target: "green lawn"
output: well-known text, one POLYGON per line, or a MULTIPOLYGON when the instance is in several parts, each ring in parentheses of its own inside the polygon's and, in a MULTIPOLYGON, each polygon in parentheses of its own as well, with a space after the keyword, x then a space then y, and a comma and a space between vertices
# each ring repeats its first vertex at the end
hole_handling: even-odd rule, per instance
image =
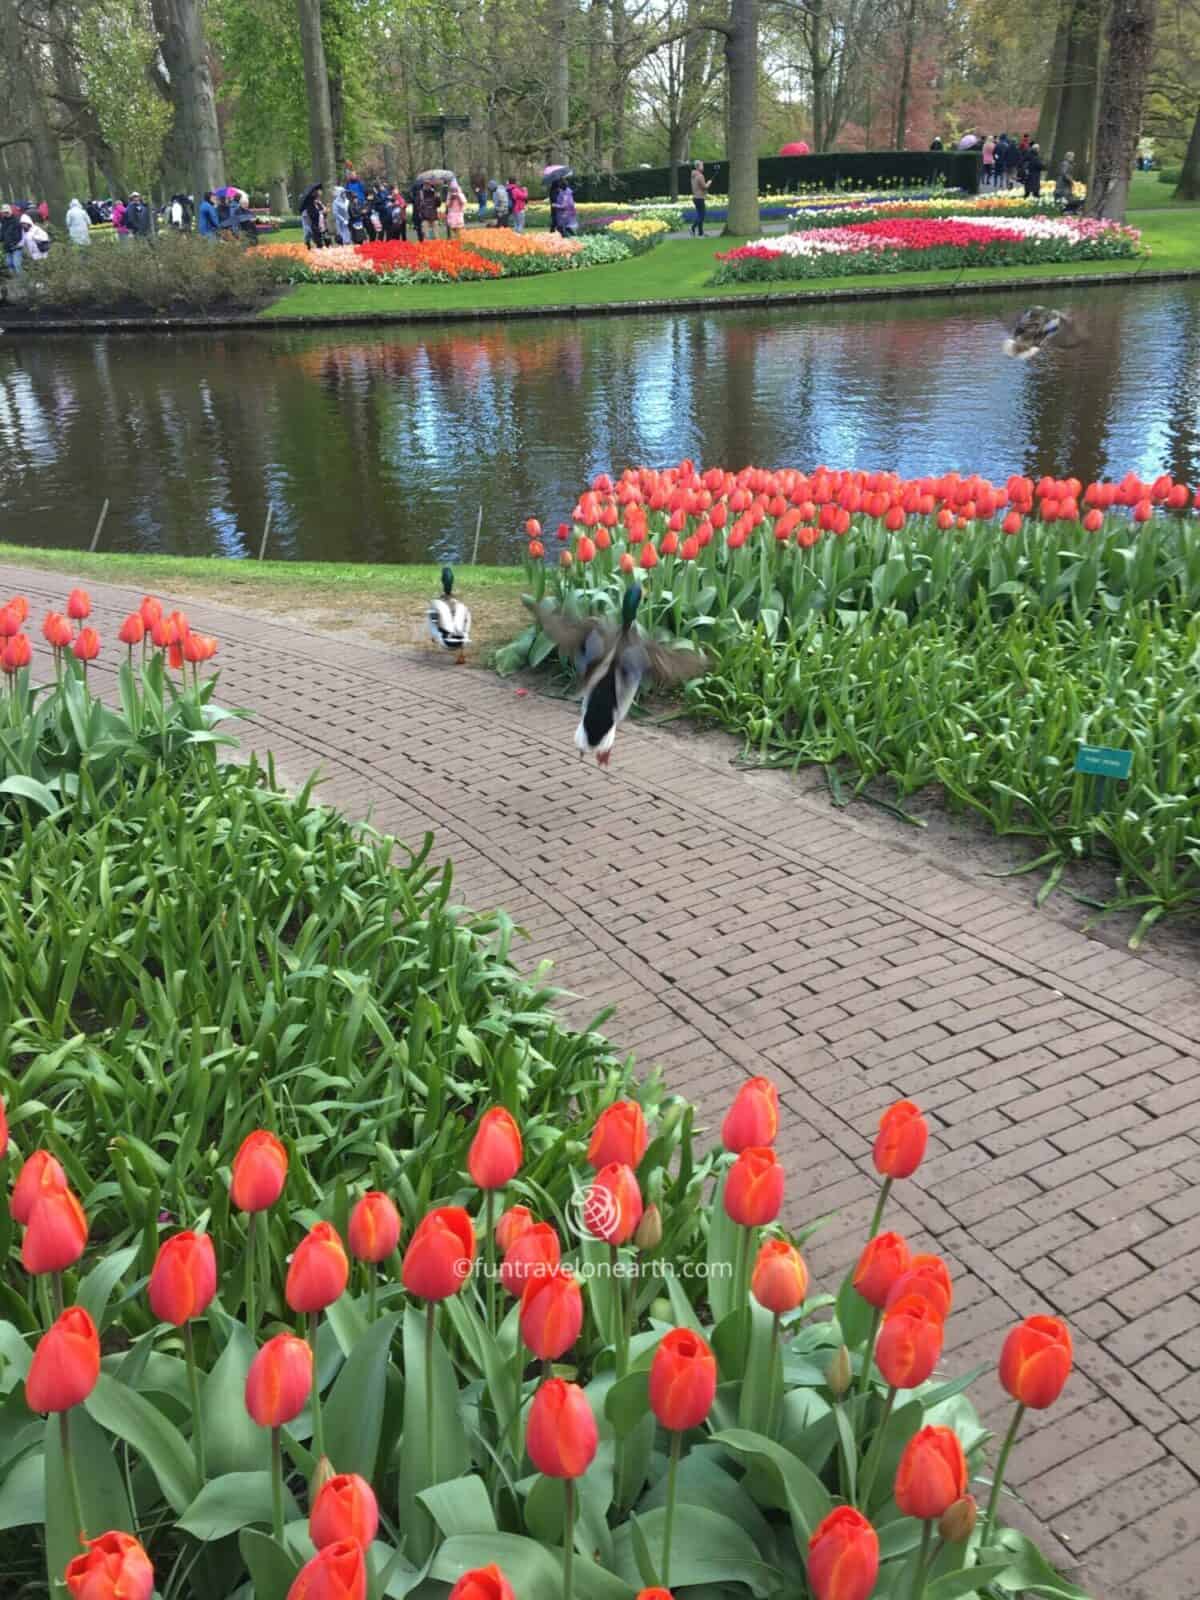
POLYGON ((434 313, 455 309, 478 311, 613 304, 650 300, 684 301, 712 297, 736 299, 750 295, 836 292, 863 289, 903 292, 908 288, 969 282, 1018 284, 1029 277, 1114 273, 1134 276, 1141 270, 1200 268, 1200 206, 1171 203, 1169 188, 1142 174, 1137 198, 1151 203, 1129 214, 1129 223, 1141 229, 1150 256, 1133 261, 1094 261, 1052 264, 1035 269, 1000 269, 962 273, 950 268, 889 275, 860 275, 776 285, 742 284, 710 287, 715 255, 739 242, 720 238, 666 240, 651 252, 630 261, 577 271, 462 285, 375 286, 320 284, 300 284, 262 313, 267 318, 302 316, 335 318, 340 315, 434 313))

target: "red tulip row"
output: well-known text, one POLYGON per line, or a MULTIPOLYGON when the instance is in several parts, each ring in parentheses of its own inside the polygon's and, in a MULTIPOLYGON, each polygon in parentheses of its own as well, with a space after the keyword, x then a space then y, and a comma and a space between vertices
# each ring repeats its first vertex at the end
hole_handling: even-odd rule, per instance
MULTIPOLYGON (((176 610, 165 616, 161 601, 146 595, 137 611, 130 613, 122 623, 117 635, 132 656, 133 647, 149 641, 158 649, 166 651, 170 667, 181 671, 186 663, 195 666, 212 658, 218 650, 218 640, 192 629, 183 611, 176 610)), ((86 621, 91 613, 91 598, 85 589, 75 587, 68 596, 65 612, 49 611, 42 624, 42 636, 51 647, 57 664, 68 651, 85 666, 100 655, 102 639, 94 627, 84 625, 77 633, 73 624, 86 621)), ((30 611, 26 597, 16 596, 0 609, 0 669, 10 676, 31 664, 33 654, 32 641, 23 630, 30 611)))
MULTIPOLYGON (((325 1220, 313 1226, 296 1248, 287 1273, 284 1296, 290 1309, 309 1318, 310 1341, 286 1331, 266 1340, 253 1359, 245 1383, 245 1408, 256 1424, 272 1431, 277 1538, 283 1537, 280 1431, 311 1404, 318 1462, 308 1529, 317 1552, 290 1588, 291 1600, 366 1600, 366 1552, 378 1529, 378 1508, 372 1487, 355 1474, 334 1474, 324 1457, 313 1358, 317 1317, 346 1292, 350 1260, 336 1229, 325 1220)), ((875 1318, 861 1357, 860 1393, 874 1362, 888 1389, 884 1415, 860 1475, 859 1507, 866 1507, 878 1468, 884 1431, 897 1393, 924 1385, 939 1359, 954 1292, 949 1269, 940 1256, 913 1254, 898 1233, 877 1231, 891 1186, 914 1175, 925 1155, 929 1126, 913 1102, 901 1101, 883 1114, 872 1153, 883 1182, 871 1233, 850 1281, 875 1318)), ((80 1259, 88 1238, 87 1216, 54 1155, 37 1149, 22 1164, 9 1201, 13 1219, 23 1227, 22 1260, 29 1273, 52 1275, 60 1314, 37 1344, 26 1380, 26 1402, 36 1412, 65 1414, 88 1398, 99 1379, 101 1354, 96 1326, 82 1306, 61 1309, 61 1273, 80 1259)), ((493 1198, 519 1175, 524 1157, 521 1131, 508 1110, 494 1106, 481 1117, 466 1160, 471 1180, 486 1198, 487 1250, 502 1250, 501 1283, 518 1301, 522 1345, 545 1363, 559 1359, 577 1342, 583 1323, 583 1297, 553 1228, 515 1205, 491 1225, 493 1198)), ((778 1320, 804 1305, 810 1276, 799 1250, 783 1237, 758 1242, 758 1229, 776 1222, 783 1203, 784 1170, 773 1147, 779 1126, 775 1085, 759 1076, 741 1086, 722 1124, 722 1144, 731 1157, 720 1192, 725 1213, 742 1231, 749 1294, 778 1320)), ((642 1235, 649 1246, 662 1236, 655 1208, 644 1208, 636 1171, 649 1146, 649 1131, 640 1105, 622 1100, 600 1114, 586 1150, 598 1202, 582 1219, 592 1234, 615 1248, 642 1235)), ((897 1507, 951 1540, 970 1537, 976 1514, 963 1447, 951 1428, 921 1428, 904 1449, 893 1484, 897 1507)), ((719 1365, 706 1339, 690 1328, 675 1328, 659 1340, 648 1373, 649 1408, 671 1439, 674 1460, 684 1434, 706 1423, 716 1396, 719 1365)), ((596 1419, 582 1387, 548 1376, 537 1386, 526 1419, 523 1446, 537 1472, 572 1484, 588 1470, 599 1446, 596 1419)), ((1054 1403, 1073 1363, 1070 1333, 1055 1317, 1032 1317, 1009 1333, 1000 1358, 999 1379, 1018 1405, 993 1486, 984 1530, 993 1524, 1006 1458, 1024 1410, 1054 1403)), ((477 1259, 476 1227, 465 1208, 449 1205, 431 1210, 418 1222, 404 1253, 400 1277, 407 1292, 431 1308, 463 1291, 477 1259)), ((861 1509, 846 1504, 833 1510, 812 1533, 808 1553, 809 1585, 816 1600, 867 1600, 881 1561, 878 1536, 861 1509)), ((163 1322, 183 1327, 207 1310, 217 1292, 218 1268, 211 1239, 185 1229, 162 1242, 147 1285, 151 1310, 163 1322)), ((110 1532, 90 1541, 64 1574, 76 1600, 145 1600, 153 1590, 154 1572, 142 1547, 126 1533, 110 1532)), ((230 1199, 250 1223, 280 1200, 288 1175, 289 1153, 274 1133, 261 1129, 247 1136, 232 1163, 230 1199)), ((350 1252, 373 1270, 398 1248, 404 1230, 400 1213, 389 1196, 373 1190, 356 1201, 346 1229, 350 1252)), ((505 1576, 492 1565, 466 1574, 452 1592, 458 1600, 512 1600, 505 1576)), ((843 1348, 828 1379, 836 1397, 852 1385, 849 1353, 843 1348)), ((199 1459, 203 1461, 202 1420, 198 1404, 193 1420, 199 1459)), ((669 1582, 670 1532, 661 1555, 664 1584, 669 1582)), ((8 1130, 0 1102, 0 1155, 7 1149, 8 1130)), ((674 1494, 673 1472, 668 1486, 668 1530, 674 1494)))

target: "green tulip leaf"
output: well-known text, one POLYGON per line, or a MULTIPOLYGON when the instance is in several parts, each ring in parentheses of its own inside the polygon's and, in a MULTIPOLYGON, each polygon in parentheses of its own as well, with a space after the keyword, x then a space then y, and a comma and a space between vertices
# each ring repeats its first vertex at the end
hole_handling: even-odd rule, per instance
POLYGON ((728 1216, 723 1201, 726 1176, 722 1176, 712 1203, 709 1224, 706 1285, 714 1322, 719 1325, 733 1309, 737 1286, 735 1281, 742 1231, 728 1216))
POLYGON ((803 1550, 815 1528, 832 1509, 833 1501, 823 1483, 806 1464, 781 1445, 761 1435, 739 1429, 731 1429, 715 1435, 713 1441, 766 1469, 783 1493, 797 1544, 803 1550))
POLYGON ((1007 1557, 1007 1563, 995 1580, 995 1586, 1005 1591, 1041 1595, 1050 1600, 1089 1600, 1088 1594, 1055 1570, 1029 1538, 1012 1528, 1006 1526, 994 1535, 994 1543, 979 1552, 980 1559, 998 1560, 1002 1554, 1007 1557))
POLYGON ((848 1275, 841 1285, 836 1302, 836 1319, 840 1329, 842 1341, 853 1353, 862 1350, 866 1344, 874 1315, 874 1309, 858 1292, 853 1286, 852 1275, 848 1275))
MULTIPOLYGON (((122 1475, 115 1460, 109 1435, 78 1405, 69 1412, 70 1443, 80 1493, 85 1529, 136 1531, 122 1475)), ((67 1562, 81 1550, 71 1508, 71 1499, 61 1449, 60 1421, 57 1415, 48 1419, 45 1437, 45 1539, 50 1594, 60 1587, 67 1562)))
MULTIPOLYGON (((430 1572, 433 1578, 452 1585, 467 1571, 493 1562, 499 1566, 521 1600, 562 1600, 562 1551, 551 1550, 536 1541, 512 1534, 460 1535, 446 1541, 436 1555, 430 1572)), ((573 1564, 573 1590, 580 1600, 631 1600, 642 1584, 628 1582, 577 1554, 573 1564)))
MULTIPOLYGON (((709 1509, 677 1503, 670 1555, 669 1588, 700 1584, 744 1583, 757 1596, 766 1596, 781 1586, 782 1578, 778 1570, 762 1560, 755 1542, 733 1521, 709 1509)), ((634 1547, 634 1531, 628 1522, 614 1531, 614 1559, 618 1573, 633 1585, 645 1582, 634 1547)), ((639 1527, 660 1582, 666 1583, 662 1548, 666 1510, 656 1508, 638 1517, 639 1527)))
MULTIPOLYGON (((179 1520, 178 1527, 201 1541, 217 1540, 257 1523, 270 1526, 273 1515, 271 1475, 269 1471, 228 1473, 207 1482, 179 1520)), ((300 1515, 293 1499, 285 1488, 285 1519, 292 1520, 300 1515)))
POLYGON ((405 1382, 403 1434, 404 1445, 400 1461, 399 1522, 406 1532, 409 1552, 415 1560, 424 1561, 433 1547, 435 1529, 431 1515, 418 1499, 421 1491, 438 1483, 466 1476, 472 1463, 459 1409, 459 1397, 454 1370, 440 1337, 433 1336, 432 1393, 427 1393, 426 1366, 426 1315, 412 1306, 403 1315, 403 1343, 405 1382))
POLYGON ((6 778, 0 781, 0 794, 11 794, 30 801, 38 806, 48 814, 53 815, 63 807, 63 800, 42 782, 27 776, 18 774, 6 778))
POLYGON ((623 1378, 617 1380, 609 1387, 604 1399, 604 1415, 611 1424, 616 1437, 623 1439, 643 1421, 649 1412, 649 1371, 643 1367, 630 1372, 623 1378))
POLYGON ((202 1380, 202 1398, 205 1414, 206 1469, 210 1477, 219 1478, 230 1474, 270 1470, 270 1432, 254 1423, 245 1406, 245 1385, 248 1372, 257 1350, 256 1343, 244 1325, 229 1320, 227 1343, 213 1368, 202 1380))
POLYGON ((250 1528, 243 1528, 239 1535, 238 1544, 243 1558, 250 1572, 254 1600, 287 1600, 287 1594, 302 1564, 270 1536, 250 1528))
MULTIPOLYGON (((982 1564, 945 1575, 926 1583, 923 1593, 923 1600, 960 1600, 964 1597, 980 1593, 992 1583, 999 1580, 1001 1574, 1008 1570, 1003 1562, 982 1564)), ((1071 1591, 1061 1590, 1053 1592, 1065 1594, 1071 1591)), ((1073 1591, 1082 1597, 1084 1591, 1073 1591)))
MULTIPOLYGON (((772 1536, 770 1525, 742 1482, 737 1481, 728 1469, 731 1461, 715 1443, 692 1446, 680 1461, 677 1477, 677 1502, 708 1508, 737 1522, 760 1551, 770 1547, 772 1536)), ((663 1472, 639 1502, 639 1511, 645 1512, 666 1505, 667 1475, 663 1472)))
POLYGON ((468 1475, 424 1489, 418 1497, 430 1512, 444 1536, 494 1533, 498 1529, 484 1479, 476 1475, 468 1475))
POLYGON ((0 1531, 14 1528, 41 1524, 46 1521, 45 1470, 45 1457, 39 1449, 28 1453, 6 1472, 0 1485, 0 1531))
POLYGON ((92 1392, 84 1403, 88 1415, 111 1434, 129 1444, 145 1461, 153 1472, 164 1496, 178 1515, 191 1504, 199 1489, 193 1453, 181 1433, 152 1402, 102 1371, 92 1392))
POLYGON ((772 1314, 752 1299, 750 1305, 750 1336, 745 1352, 745 1364, 739 1397, 738 1422, 740 1428, 762 1434, 771 1434, 777 1395, 782 1395, 781 1357, 772 1314))
POLYGON ((81 1282, 75 1302, 90 1314, 98 1330, 103 1330, 106 1311, 114 1289, 121 1278, 138 1257, 140 1246, 135 1244, 113 1252, 103 1258, 81 1282))
POLYGON ((402 1319, 397 1312, 379 1318, 352 1347, 325 1403, 325 1433, 327 1454, 338 1472, 354 1472, 370 1481, 374 1479, 383 1424, 392 1339, 402 1319))

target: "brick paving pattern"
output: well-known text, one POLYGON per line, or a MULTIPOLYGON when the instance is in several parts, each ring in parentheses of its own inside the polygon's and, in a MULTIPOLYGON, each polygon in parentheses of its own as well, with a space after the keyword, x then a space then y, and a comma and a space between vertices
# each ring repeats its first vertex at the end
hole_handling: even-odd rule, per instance
MULTIPOLYGON (((1008 897, 921 862, 780 784, 736 772, 704 742, 642 727, 621 733, 610 775, 578 760, 570 743, 574 708, 400 645, 392 652, 202 604, 188 604, 196 625, 221 637, 221 703, 252 708, 243 744, 274 753, 281 774, 297 783, 320 765, 323 799, 405 840, 433 831, 465 905, 506 908, 529 934, 520 961, 553 960, 576 1022, 618 1000, 610 1034, 716 1119, 742 1075, 766 1070, 783 1089, 789 1221, 835 1213, 807 1250, 816 1283, 832 1291, 855 1256, 877 1188, 869 1153, 878 1112, 898 1096, 917 1098, 932 1124, 929 1154, 915 1179, 897 1186, 888 1222, 950 1260, 957 1293, 946 1346, 953 1371, 995 1361, 1004 1332, 1019 1317, 1044 1309, 1067 1317, 1076 1335, 1077 1368, 1059 1404, 1027 1422, 1010 1477, 1025 1505, 1011 1514, 1095 1600, 1194 1600, 1200 1592, 1200 993, 1193 984, 1061 927, 1008 897)), ((141 595, 98 585, 92 591, 106 648, 97 683, 111 682, 117 622, 141 595)), ((53 574, 7 569, 2 581, 28 595, 36 617, 68 587, 53 574)), ((988 1371, 975 1393, 988 1422, 1003 1425, 1008 1405, 988 1371)))

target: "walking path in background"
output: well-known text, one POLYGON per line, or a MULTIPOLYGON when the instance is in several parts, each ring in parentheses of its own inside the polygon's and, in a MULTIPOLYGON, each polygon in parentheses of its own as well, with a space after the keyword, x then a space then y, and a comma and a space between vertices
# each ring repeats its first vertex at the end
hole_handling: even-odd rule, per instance
MULTIPOLYGON (((1009 1325, 1038 1310, 1063 1315, 1076 1333, 1076 1369, 1058 1405, 1028 1420, 1009 1475, 1027 1506, 1012 1515, 1095 1600, 1195 1600, 1200 1590, 1200 990, 1183 979, 1074 933, 993 890, 936 868, 800 794, 777 775, 736 773, 714 742, 638 726, 621 732, 609 774, 578 758, 571 744, 575 708, 401 645, 394 650, 306 631, 212 605, 188 605, 195 625, 220 637, 220 702, 253 709, 243 744, 275 756, 282 775, 296 783, 321 766, 320 798, 409 841, 433 829, 439 853, 454 860, 458 898, 480 911, 503 906, 531 935, 518 960, 552 959, 579 1022, 613 999, 621 1006, 608 1031, 645 1066, 661 1062, 673 1088, 697 1100, 711 1129, 743 1076, 766 1071, 784 1091, 780 1151, 788 1169, 787 1221, 837 1213, 806 1249, 816 1286, 832 1293, 859 1250, 877 1187, 869 1153, 880 1110, 901 1095, 917 1099, 932 1123, 929 1154, 914 1180, 898 1185, 887 1222, 950 1260, 956 1288, 946 1347, 952 1372, 995 1360, 1009 1325)), ((105 652, 93 669, 103 690, 113 686, 117 624, 141 592, 91 586, 105 652)), ((51 573, 3 567, 0 582, 29 596, 34 615, 61 602, 67 585, 51 573)), ((1009 1408, 989 1371, 975 1395, 992 1426, 1004 1425, 1009 1408)))

